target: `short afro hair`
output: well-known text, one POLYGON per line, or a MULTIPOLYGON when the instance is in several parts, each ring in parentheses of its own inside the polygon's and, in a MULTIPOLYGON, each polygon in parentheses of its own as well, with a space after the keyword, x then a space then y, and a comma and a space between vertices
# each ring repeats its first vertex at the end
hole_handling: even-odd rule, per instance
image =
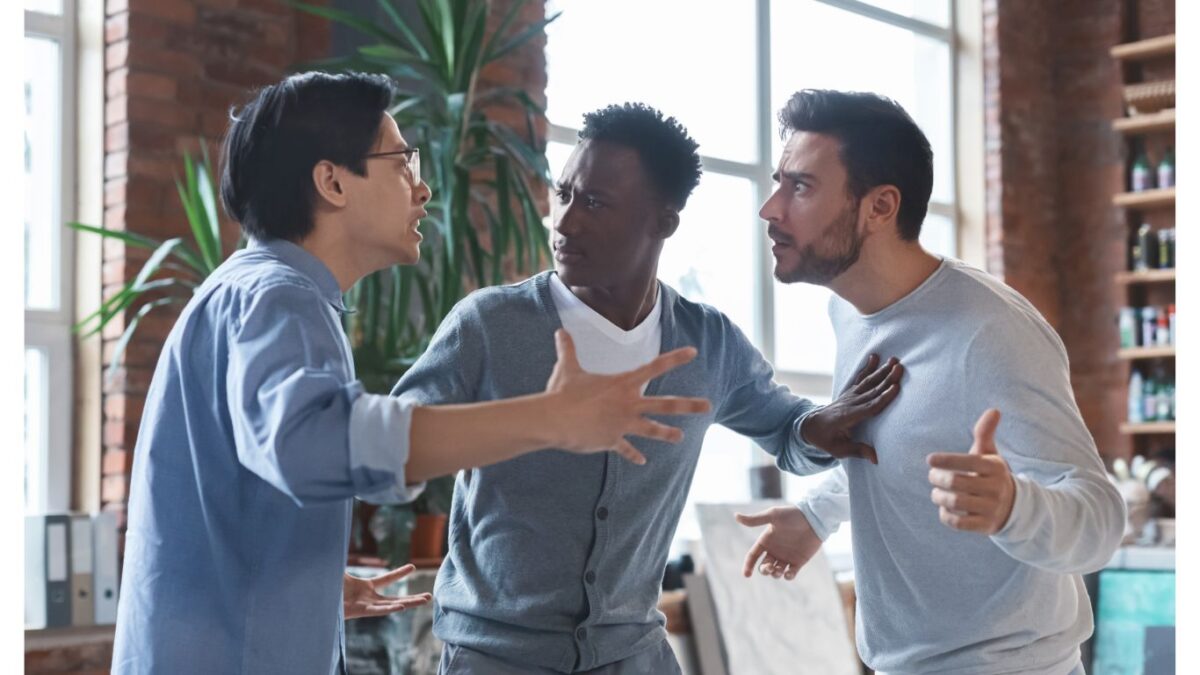
POLYGON ((620 105, 612 105, 584 115, 584 124, 578 139, 609 142, 625 146, 635 150, 658 192, 673 206, 682 209, 691 193, 699 183, 702 172, 697 143, 689 136, 687 130, 674 117, 664 118, 661 112, 642 103, 627 103, 620 105))

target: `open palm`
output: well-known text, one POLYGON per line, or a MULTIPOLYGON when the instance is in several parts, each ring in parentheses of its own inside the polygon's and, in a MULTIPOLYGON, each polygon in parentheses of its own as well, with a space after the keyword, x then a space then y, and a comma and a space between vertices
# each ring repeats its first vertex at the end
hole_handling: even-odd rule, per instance
POLYGON ((735 514, 736 520, 744 526, 751 527, 767 526, 746 555, 743 571, 745 577, 751 577, 756 566, 761 574, 775 578, 794 579, 799 570, 817 553, 823 543, 813 529, 802 511, 793 505, 770 508, 754 515, 735 514))

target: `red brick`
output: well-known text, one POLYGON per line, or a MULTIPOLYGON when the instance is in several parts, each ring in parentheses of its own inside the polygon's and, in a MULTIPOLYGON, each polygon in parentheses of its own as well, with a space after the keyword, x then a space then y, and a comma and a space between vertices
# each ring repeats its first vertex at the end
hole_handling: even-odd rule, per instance
POLYGON ((124 475, 111 475, 102 477, 101 486, 101 499, 106 502, 118 502, 126 500, 128 493, 128 477, 124 475))
POLYGON ((176 79, 164 75, 145 72, 130 73, 127 85, 127 91, 131 97, 136 97, 152 99, 172 100, 176 97, 177 89, 176 79))
POLYGON ((128 150, 129 144, 129 127, 128 123, 123 121, 109 126, 105 131, 105 152, 115 152, 128 150))
POLYGON ((188 0, 154 0, 150 2, 139 3, 136 10, 140 14, 160 18, 178 24, 188 26, 195 24, 197 14, 195 5, 188 0))
POLYGON ((103 438, 105 447, 132 448, 137 434, 139 421, 135 422, 128 422, 124 419, 105 420, 103 427, 103 438))
POLYGON ((119 475, 128 474, 131 472, 133 461, 133 454, 132 450, 109 450, 104 452, 102 459, 102 475, 106 476, 111 475, 119 475))
POLYGON ((117 97, 126 95, 126 84, 128 72, 128 67, 122 67, 112 70, 106 74, 106 100, 117 97))
POLYGON ((105 105, 105 122, 106 126, 121 123, 127 121, 128 100, 126 96, 122 95, 108 99, 105 105))
POLYGON ((107 45, 127 38, 129 30, 129 12, 123 12, 110 16, 105 21, 105 41, 107 45))
MULTIPOLYGON (((104 404, 104 414, 106 418, 140 419, 145 401, 144 396, 123 394, 105 397, 104 404)), ((105 470, 105 474, 112 473, 105 470)))
POLYGON ((127 66, 129 55, 129 40, 123 40, 118 42, 112 43, 107 45, 105 51, 105 65, 106 71, 110 71, 127 66))
POLYGON ((132 88, 134 76, 131 75, 131 90, 128 99, 126 115, 131 122, 140 127, 149 125, 161 129, 180 131, 185 131, 193 129, 197 120, 194 108, 180 104, 170 100, 158 100, 150 98, 142 98, 132 88))
POLYGON ((128 152, 123 151, 108 153, 105 158, 105 169, 104 174, 106 179, 126 176, 128 161, 128 152))

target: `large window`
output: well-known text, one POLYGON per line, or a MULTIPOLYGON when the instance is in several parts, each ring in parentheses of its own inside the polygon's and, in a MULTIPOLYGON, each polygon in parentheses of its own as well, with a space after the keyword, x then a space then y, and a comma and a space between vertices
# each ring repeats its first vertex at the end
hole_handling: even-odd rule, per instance
MULTIPOLYGON (((777 368, 779 379, 799 394, 823 403, 830 397, 835 341, 826 311, 830 291, 806 284, 780 285, 771 278, 773 262, 758 209, 773 189, 771 177, 782 148, 775 115, 794 91, 810 87, 873 91, 894 98, 910 112, 929 138, 935 154, 935 187, 921 242, 933 252, 956 255, 953 12, 950 0, 762 0, 724 5, 720 11, 705 11, 689 0, 554 0, 547 9, 564 11, 547 29, 549 161, 556 176, 573 146, 584 113, 612 103, 642 101, 681 121, 699 143, 706 173, 681 216, 682 224, 664 249, 659 277, 689 298, 715 305, 738 324, 777 368)), ((770 459, 745 439, 721 427, 712 427, 707 438, 678 536, 697 539, 699 533, 691 504, 699 501, 739 501, 749 499, 749 467, 770 459)), ((787 497, 797 498, 821 477, 787 478, 787 497)), ((837 542, 844 547, 849 537, 845 527, 837 542)))
POLYGON ((25 433, 25 510, 30 513, 65 509, 69 506, 71 479, 72 360, 71 349, 73 241, 62 224, 74 214, 74 73, 75 41, 74 0, 25 0, 23 109, 24 113, 24 227, 25 433))

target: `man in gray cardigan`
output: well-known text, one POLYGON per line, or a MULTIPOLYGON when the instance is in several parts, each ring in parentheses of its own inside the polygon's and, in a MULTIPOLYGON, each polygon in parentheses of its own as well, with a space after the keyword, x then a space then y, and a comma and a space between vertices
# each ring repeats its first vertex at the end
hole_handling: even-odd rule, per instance
POLYGON ((554 332, 562 326, 572 335, 581 365, 590 372, 617 372, 684 344, 698 348, 698 359, 648 384, 647 394, 701 397, 713 402, 710 414, 670 420, 684 431, 679 445, 633 440, 649 462, 636 470, 606 456, 581 457, 550 450, 458 474, 450 522, 450 551, 436 582, 434 633, 447 644, 440 664, 442 673, 674 673, 680 669, 665 639, 664 617, 656 608, 669 547, 687 496, 705 432, 711 424, 721 424, 753 439, 788 472, 815 473, 834 465, 839 458, 875 461, 872 447, 849 441, 854 426, 886 407, 897 395, 901 366, 873 359, 835 403, 819 408, 772 381, 773 370, 736 325, 714 308, 686 300, 656 278, 659 255, 701 173, 696 144, 676 121, 640 104, 625 104, 589 114, 557 186, 552 237, 557 272, 545 272, 516 285, 480 290, 458 304, 440 327, 428 351, 396 386, 393 394, 420 404, 489 400, 542 390, 555 362, 554 332))

